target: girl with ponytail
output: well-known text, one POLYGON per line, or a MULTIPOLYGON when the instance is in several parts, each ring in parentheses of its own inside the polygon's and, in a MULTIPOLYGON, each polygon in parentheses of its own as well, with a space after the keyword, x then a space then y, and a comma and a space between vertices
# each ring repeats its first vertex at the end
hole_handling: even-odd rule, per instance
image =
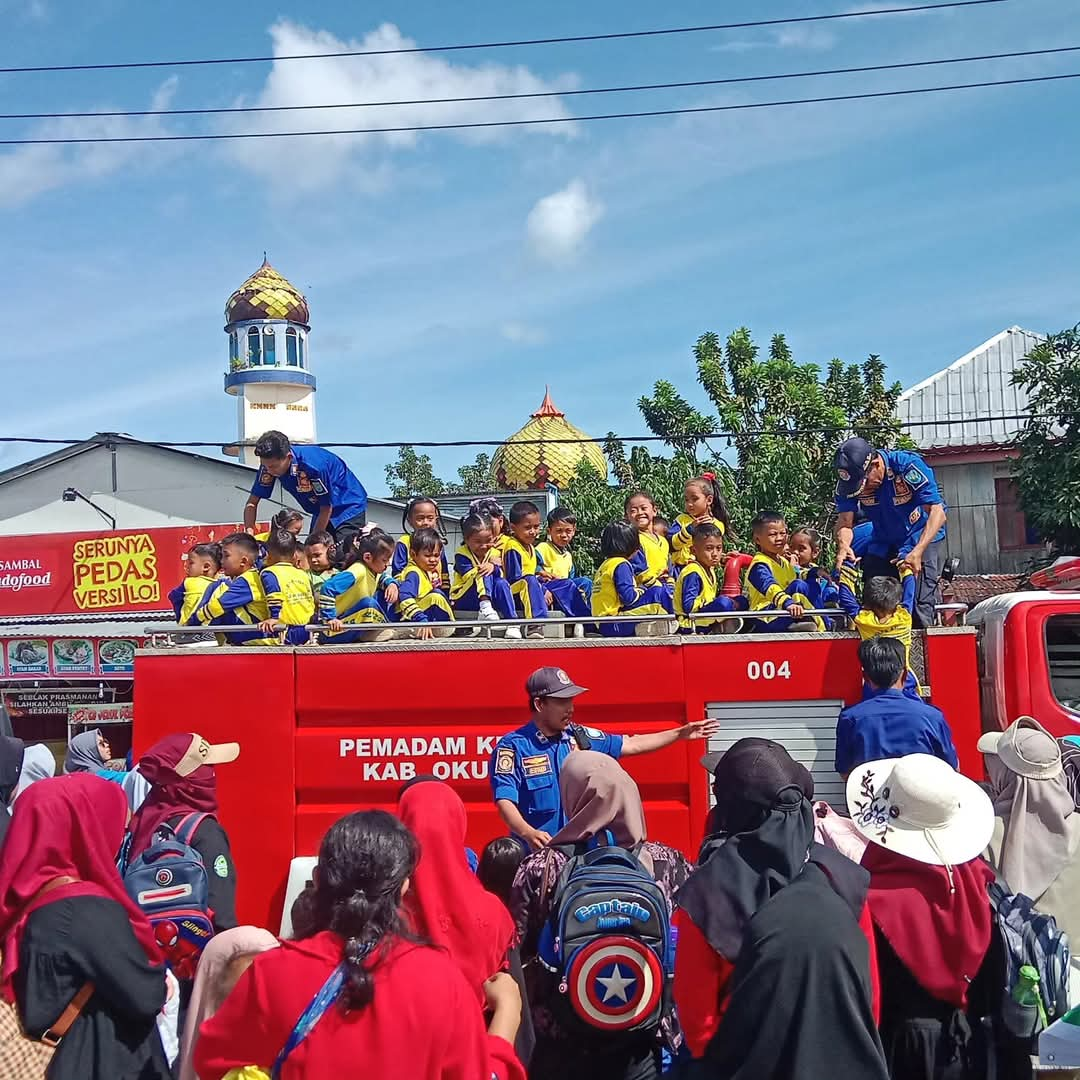
POLYGON ((509 975, 499 975, 484 986, 489 1007, 495 1011, 487 1035, 476 993, 451 957, 414 936, 405 923, 401 905, 420 856, 418 843, 402 822, 382 810, 350 813, 330 828, 323 840, 315 873, 307 937, 258 956, 218 1013, 204 1025, 196 1050, 196 1071, 203 1080, 219 1080, 232 1069, 278 1062, 280 1080, 314 1077, 357 1078, 389 1076, 419 1080, 466 1077, 524 1080, 524 1073, 511 1048, 522 1010, 519 992, 509 975))
POLYGON ((723 494, 715 474, 711 472, 706 472, 686 482, 684 490, 684 512, 679 514, 671 526, 668 537, 672 552, 672 562, 677 572, 693 559, 691 528, 695 525, 709 523, 718 528, 726 539, 731 539, 730 517, 723 494))

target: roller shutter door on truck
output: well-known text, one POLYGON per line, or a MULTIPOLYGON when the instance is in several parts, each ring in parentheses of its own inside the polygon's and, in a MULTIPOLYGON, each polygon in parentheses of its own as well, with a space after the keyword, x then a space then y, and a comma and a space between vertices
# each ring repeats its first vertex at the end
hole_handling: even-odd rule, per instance
POLYGON ((805 766, 814 777, 815 799, 827 801, 838 811, 846 814, 845 785, 834 769, 837 719, 845 702, 838 700, 811 700, 807 701, 763 701, 707 703, 706 716, 720 721, 721 731, 709 740, 709 751, 724 751, 741 738, 752 737, 767 738, 783 744, 793 758, 805 766))

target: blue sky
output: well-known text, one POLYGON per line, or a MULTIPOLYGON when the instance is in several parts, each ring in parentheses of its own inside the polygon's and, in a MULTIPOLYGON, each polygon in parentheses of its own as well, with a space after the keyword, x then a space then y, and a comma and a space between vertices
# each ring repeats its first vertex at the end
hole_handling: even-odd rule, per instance
MULTIPOLYGON (((144 438, 227 440, 236 436, 234 402, 220 389, 227 360, 222 305, 268 251, 272 263, 307 294, 312 310, 312 366, 319 379, 318 432, 324 440, 502 438, 523 424, 550 382, 555 402, 585 431, 644 432, 634 401, 660 376, 693 391, 692 343, 701 332, 748 325, 760 342, 783 330, 802 361, 883 355, 893 376, 910 386, 1013 323, 1044 332, 1079 319, 1077 81, 896 99, 479 133, 76 148, 0 147, 6 433, 67 438, 116 429, 144 438)), ((1 112, 203 106, 449 96, 761 74, 1080 44, 1073 0, 1010 0, 981 8, 787 27, 524 49, 199 68, 0 76, 1 112)), ((193 5, 167 16, 159 5, 103 0, 90 5, 44 0, 0 0, 2 65, 326 51, 356 42, 432 44, 597 32, 851 10, 850 0, 688 2, 664 9, 635 1, 549 4, 325 3, 291 6, 193 5)), ((0 122, 8 137, 68 134, 390 125, 727 103, 1079 71, 1080 55, 700 90, 242 118, 0 122)), ((385 450, 345 453, 373 493, 384 492, 385 450)), ((432 454, 444 475, 473 454, 455 450, 432 454)), ((1 448, 0 466, 31 456, 27 448, 1 448)))

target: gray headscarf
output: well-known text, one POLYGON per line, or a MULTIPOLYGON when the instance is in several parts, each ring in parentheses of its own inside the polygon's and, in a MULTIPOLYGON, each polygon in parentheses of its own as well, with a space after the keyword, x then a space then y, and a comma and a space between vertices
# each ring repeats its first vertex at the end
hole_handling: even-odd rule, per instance
POLYGON ((22 769, 15 792, 16 799, 32 784, 37 781, 55 776, 56 768, 56 760, 48 746, 39 743, 27 746, 24 753, 22 769))
MULTIPOLYGON (((1063 773, 1048 779, 1034 779, 1015 772, 995 754, 986 754, 985 758, 996 816, 1002 820, 1004 831, 996 870, 1012 892, 1023 894, 1036 901, 1046 892, 1080 848, 1080 817, 1063 773)), ((1060 752, 1054 739, 1043 730, 1031 729, 1017 732, 1017 745, 1026 760, 1046 763, 1060 752)))
POLYGON ((105 763, 101 756, 98 745, 99 729, 85 731, 73 737, 68 746, 64 769, 65 774, 80 772, 96 772, 104 768, 105 763))

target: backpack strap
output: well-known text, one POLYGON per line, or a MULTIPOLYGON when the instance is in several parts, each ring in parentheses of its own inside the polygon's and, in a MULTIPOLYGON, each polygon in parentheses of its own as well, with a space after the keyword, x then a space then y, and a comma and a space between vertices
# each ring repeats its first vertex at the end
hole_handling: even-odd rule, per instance
POLYGON ((272 1066, 271 1073, 272 1080, 278 1080, 283 1065, 296 1048, 305 1040, 325 1013, 336 1001, 345 983, 347 968, 347 962, 343 960, 331 973, 297 1021, 285 1044, 279 1052, 272 1066))
POLYGON ((172 830, 173 834, 178 841, 192 847, 192 841, 196 833, 206 819, 213 817, 212 814, 192 812, 183 817, 172 830))

